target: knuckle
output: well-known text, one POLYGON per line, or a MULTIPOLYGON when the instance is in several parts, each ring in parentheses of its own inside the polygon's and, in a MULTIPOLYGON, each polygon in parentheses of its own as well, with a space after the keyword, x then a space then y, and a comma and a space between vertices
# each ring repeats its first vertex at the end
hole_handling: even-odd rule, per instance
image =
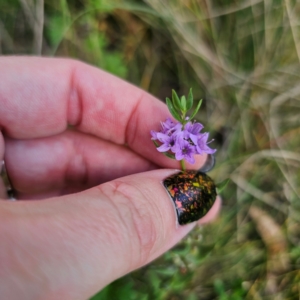
POLYGON ((159 233, 162 226, 162 219, 157 211, 158 209, 153 203, 148 195, 151 195, 150 191, 146 192, 141 190, 133 183, 117 180, 119 181, 113 181, 109 183, 110 187, 109 191, 106 190, 106 194, 109 198, 117 213, 119 220, 122 224, 125 231, 123 233, 128 237, 130 245, 131 261, 131 268, 134 268, 148 261, 156 244, 160 238, 159 233))

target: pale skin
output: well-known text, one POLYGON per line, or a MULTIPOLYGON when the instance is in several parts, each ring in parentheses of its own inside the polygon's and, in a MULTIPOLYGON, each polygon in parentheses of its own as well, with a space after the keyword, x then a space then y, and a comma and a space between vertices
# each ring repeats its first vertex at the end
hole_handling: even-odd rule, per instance
MULTIPOLYGON (((25 57, 0 57, 0 160, 5 160, 9 175, 19 201, 6 201, 4 186, 0 185, 0 246, 0 295, 5 299, 86 299, 114 280, 148 263, 172 247, 194 227, 196 223, 183 226, 176 225, 176 217, 173 204, 162 185, 162 180, 180 169, 179 162, 172 160, 157 152, 150 138, 150 129, 158 130, 160 122, 170 116, 166 106, 154 97, 122 80, 91 66, 73 60, 25 57)), ((218 214, 221 199, 217 198, 213 207, 199 223, 209 222, 218 214)), ((187 164, 187 169, 199 169, 207 157, 198 156, 195 166, 187 164)))

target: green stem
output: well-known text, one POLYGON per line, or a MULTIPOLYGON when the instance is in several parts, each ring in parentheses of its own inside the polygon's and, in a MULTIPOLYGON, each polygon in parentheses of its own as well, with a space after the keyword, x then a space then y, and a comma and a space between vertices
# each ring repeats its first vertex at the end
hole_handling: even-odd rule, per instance
POLYGON ((186 112, 182 112, 182 120, 184 123, 186 112))
POLYGON ((179 161, 181 162, 180 163, 182 171, 185 171, 186 169, 184 159, 183 159, 179 161))

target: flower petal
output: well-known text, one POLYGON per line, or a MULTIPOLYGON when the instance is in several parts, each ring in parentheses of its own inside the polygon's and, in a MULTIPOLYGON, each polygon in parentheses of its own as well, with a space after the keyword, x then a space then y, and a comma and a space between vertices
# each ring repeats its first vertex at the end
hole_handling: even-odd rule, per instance
POLYGON ((157 140, 158 138, 157 137, 157 133, 159 133, 153 130, 151 130, 150 133, 152 137, 151 139, 153 140, 157 140))
POLYGON ((156 149, 160 152, 167 152, 170 148, 170 146, 169 145, 165 143, 166 144, 163 144, 159 147, 156 149))

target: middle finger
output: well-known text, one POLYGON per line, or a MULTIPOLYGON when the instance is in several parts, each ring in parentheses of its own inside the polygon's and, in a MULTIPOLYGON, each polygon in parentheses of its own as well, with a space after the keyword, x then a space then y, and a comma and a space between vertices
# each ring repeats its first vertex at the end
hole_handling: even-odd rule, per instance
POLYGON ((76 131, 69 130, 61 134, 52 137, 29 140, 23 140, 5 139, 5 158, 6 164, 12 184, 17 193, 17 198, 39 198, 43 198, 42 194, 49 197, 49 193, 54 196, 67 193, 80 191, 116 178, 157 168, 154 164, 134 153, 127 147, 114 144, 76 131))

